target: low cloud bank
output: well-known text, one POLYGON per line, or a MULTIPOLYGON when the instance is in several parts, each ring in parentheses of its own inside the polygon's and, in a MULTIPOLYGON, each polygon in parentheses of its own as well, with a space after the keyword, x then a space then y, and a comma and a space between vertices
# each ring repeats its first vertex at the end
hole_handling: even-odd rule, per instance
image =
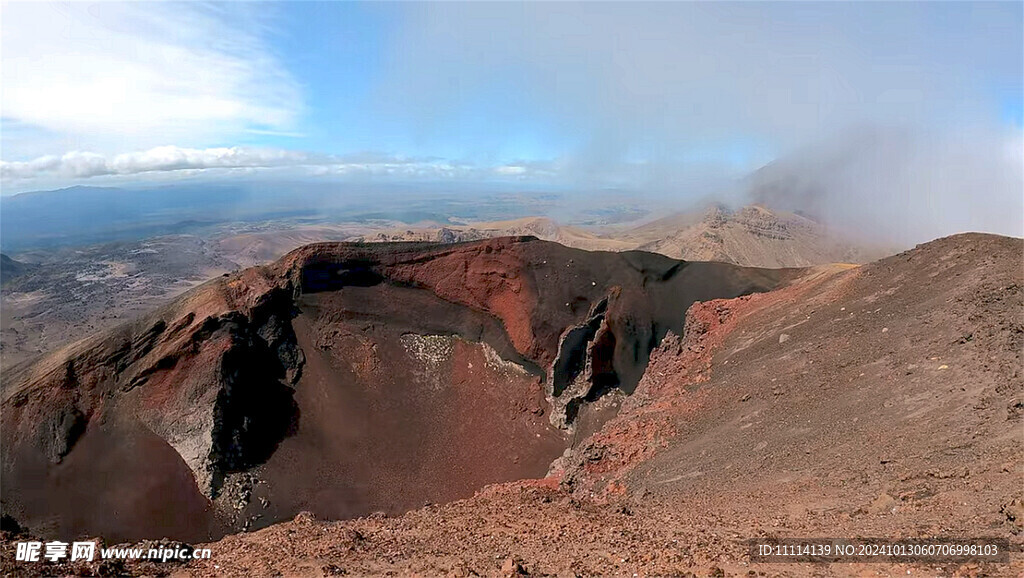
POLYGON ((161 146, 149 150, 109 156, 91 152, 73 151, 60 156, 44 156, 26 161, 0 161, 0 178, 7 182, 28 181, 50 178, 87 179, 96 177, 129 176, 156 173, 237 170, 285 169, 304 176, 388 175, 414 177, 520 177, 528 174, 527 167, 512 165, 483 167, 465 163, 457 163, 435 158, 414 158, 374 153, 364 153, 340 156, 322 155, 290 150, 240 147, 196 149, 173 146, 161 146))
POLYGON ((787 210, 800 210, 821 220, 842 233, 864 240, 908 245, 959 232, 977 231, 1024 236, 1024 137, 1019 129, 964 129, 956 131, 913 130, 908 128, 881 128, 877 126, 848 131, 779 159, 750 175, 745 183, 749 201, 787 210))

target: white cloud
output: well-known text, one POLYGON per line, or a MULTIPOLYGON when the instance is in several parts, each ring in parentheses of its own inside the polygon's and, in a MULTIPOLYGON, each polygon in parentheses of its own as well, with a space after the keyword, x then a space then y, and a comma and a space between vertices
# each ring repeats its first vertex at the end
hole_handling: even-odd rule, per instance
POLYGON ((524 174, 527 170, 526 167, 517 165, 506 165, 504 166, 500 166, 495 168, 495 172, 502 175, 511 175, 511 176, 524 174))
POLYGON ((4 179, 30 179, 51 175, 77 179, 115 175, 131 175, 143 173, 224 168, 253 168, 302 165, 317 162, 305 153, 273 149, 251 149, 239 147, 198 149, 184 148, 173 146, 162 146, 145 151, 121 154, 110 157, 91 152, 72 151, 60 156, 45 156, 22 162, 0 161, 0 175, 4 179))
POLYGON ((143 147, 171 141, 181 144, 208 144, 245 130, 288 130, 302 110, 299 86, 271 53, 260 34, 264 28, 259 20, 266 7, 237 3, 215 6, 197 3, 71 3, 51 4, 11 2, 2 5, 2 96, 0 114, 5 124, 16 123, 63 135, 80 147, 114 149, 143 147))
POLYGON ((226 147, 205 149, 162 146, 147 150, 106 156, 95 152, 73 151, 60 156, 47 155, 26 161, 0 161, 0 179, 9 188, 23 190, 37 183, 56 181, 69 182, 102 177, 120 177, 129 178, 145 175, 155 178, 169 178, 175 175, 250 174, 255 171, 279 170, 294 175, 348 177, 373 176, 423 178, 483 178, 497 174, 506 176, 525 177, 542 173, 523 166, 482 167, 435 158, 414 158, 373 153, 338 156, 268 148, 226 147))

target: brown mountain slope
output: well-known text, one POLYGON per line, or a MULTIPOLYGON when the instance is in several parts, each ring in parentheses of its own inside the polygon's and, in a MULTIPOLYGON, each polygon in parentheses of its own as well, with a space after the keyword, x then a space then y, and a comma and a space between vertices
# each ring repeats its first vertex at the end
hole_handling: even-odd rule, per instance
POLYGON ((876 259, 890 253, 883 248, 862 247, 835 237, 822 224, 801 215, 771 210, 755 204, 734 211, 718 206, 711 207, 702 213, 686 213, 669 216, 617 235, 621 240, 635 243, 638 249, 661 253, 674 258, 690 260, 727 262, 748 266, 771 267, 798 267, 840 262, 861 263, 876 259))
POLYGON ((695 301, 768 290, 799 273, 793 270, 757 270, 716 263, 685 263, 645 252, 593 253, 521 236, 458 244, 314 244, 292 252, 270 266, 253 268, 208 282, 144 318, 70 345, 8 375, 2 404, 3 510, 38 533, 66 538, 99 534, 111 539, 167 536, 195 541, 291 517, 303 509, 336 519, 375 512, 399 513, 422 504, 465 497, 484 484, 541 475, 568 444, 576 423, 600 423, 589 403, 612 391, 631 392, 642 377, 649 354, 668 332, 681 332, 684 311, 695 301))
POLYGON ((1024 449, 1021 369, 1024 241, 970 233, 942 239, 863 267, 817 269, 802 281, 780 290, 744 298, 703 302, 688 310, 685 339, 666 339, 655 353, 640 386, 615 418, 565 457, 546 479, 492 486, 470 499, 421 509, 397 518, 371 517, 337 523, 318 522, 305 515, 254 533, 231 536, 211 545, 215 558, 180 568, 181 574, 203 576, 295 575, 443 575, 466 576, 554 575, 875 576, 1017 576, 1024 568, 1021 556, 1024 449), (774 537, 910 536, 1001 537, 1016 545, 1009 564, 751 564, 747 556, 747 538, 774 537))

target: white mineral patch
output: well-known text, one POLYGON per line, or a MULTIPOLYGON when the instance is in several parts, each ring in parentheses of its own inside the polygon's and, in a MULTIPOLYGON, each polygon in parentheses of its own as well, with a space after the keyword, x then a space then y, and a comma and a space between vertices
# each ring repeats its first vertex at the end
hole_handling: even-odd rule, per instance
POLYGON ((428 369, 435 369, 452 357, 454 338, 450 336, 405 334, 400 337, 400 342, 408 354, 425 364, 428 369))
POLYGON ((518 375, 528 376, 530 374, 522 366, 514 362, 502 359, 496 351, 486 343, 480 343, 485 357, 487 367, 493 370, 507 375, 511 373, 518 375))

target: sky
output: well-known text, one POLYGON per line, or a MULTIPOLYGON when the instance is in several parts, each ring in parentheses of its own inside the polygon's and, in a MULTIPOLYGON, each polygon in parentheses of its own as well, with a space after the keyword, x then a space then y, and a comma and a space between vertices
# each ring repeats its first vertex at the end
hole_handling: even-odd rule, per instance
POLYGON ((874 2, 453 3, 256 2, 2 3, 0 9, 0 194, 80 184, 112 184, 246 176, 427 181, 514 182, 560 186, 582 191, 608 188, 696 198, 750 182, 749 175, 767 165, 814 173, 800 178, 827 179, 843 172, 843 185, 824 183, 824 196, 909 195, 904 204, 923 203, 936 194, 962 205, 973 189, 996 208, 977 222, 999 231, 1020 229, 1024 52, 1024 3, 874 2), (841 156, 828 161, 846 167, 824 174, 819 151, 841 156), (979 174, 989 191, 977 192, 979 174))

